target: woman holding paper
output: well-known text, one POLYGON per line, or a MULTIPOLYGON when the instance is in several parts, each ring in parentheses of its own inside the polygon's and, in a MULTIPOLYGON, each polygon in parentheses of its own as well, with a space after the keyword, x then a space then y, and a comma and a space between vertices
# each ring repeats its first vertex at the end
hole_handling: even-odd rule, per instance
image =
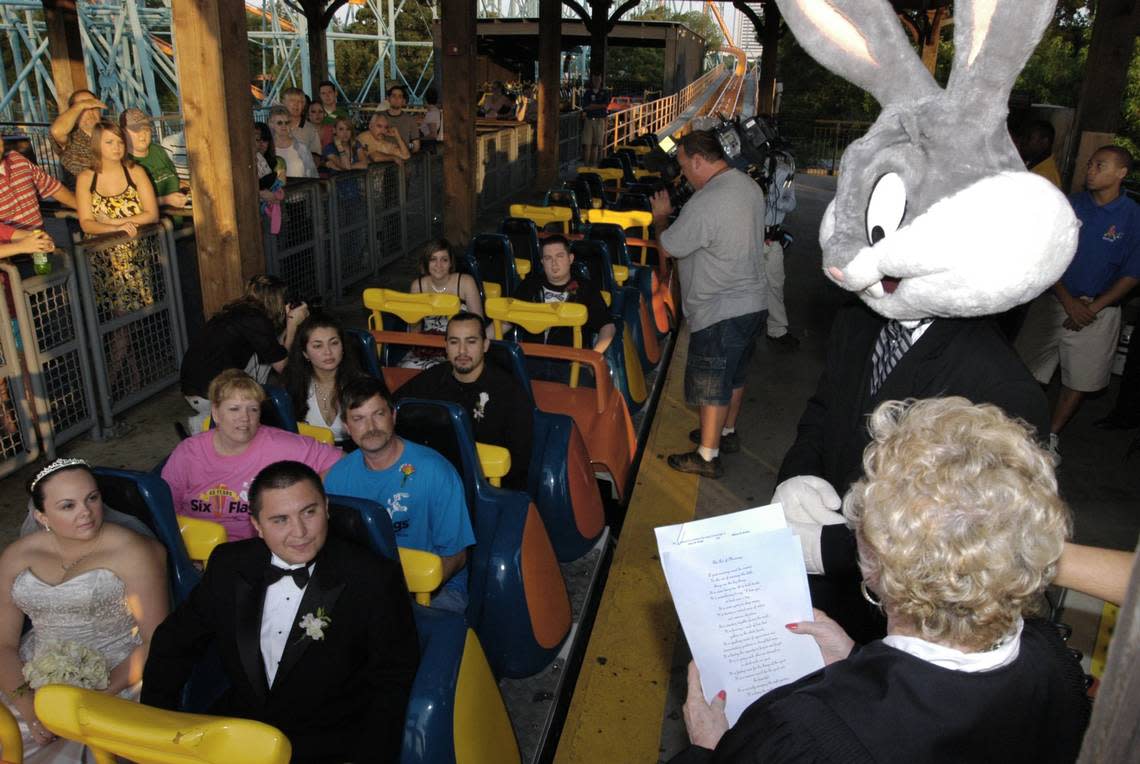
POLYGON ((761 697, 728 730, 723 691, 707 704, 695 665, 690 665, 685 720, 692 745, 673 762, 900 761, 1074 761, 1090 714, 1081 669, 1049 622, 1028 618, 1053 576, 1071 525, 1068 509, 1059 497, 1051 457, 1036 444, 1025 423, 1011 420, 993 405, 973 405, 962 397, 903 403, 893 400, 880 405, 870 419, 871 442, 863 456, 864 476, 844 498, 844 511, 856 534, 867 599, 884 609, 888 636, 857 649, 840 627, 817 610, 817 621, 789 624, 786 628, 817 640, 827 667, 761 697))

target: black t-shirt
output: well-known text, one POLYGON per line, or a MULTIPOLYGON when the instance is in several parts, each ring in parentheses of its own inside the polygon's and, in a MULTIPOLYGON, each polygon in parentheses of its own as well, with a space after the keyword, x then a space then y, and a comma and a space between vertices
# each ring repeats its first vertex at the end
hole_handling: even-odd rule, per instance
POLYGON ((244 369, 255 354, 260 364, 272 364, 287 358, 287 350, 281 345, 272 322, 261 310, 249 305, 237 305, 220 312, 209 320, 201 333, 191 341, 182 363, 180 379, 183 394, 206 397, 210 382, 222 371, 233 368, 244 369))
POLYGON ((533 436, 533 413, 523 390, 515 377, 492 362, 486 362, 481 375, 473 383, 462 383, 454 377, 450 363, 436 365, 415 376, 396 391, 396 398, 418 398, 453 402, 465 407, 472 419, 475 439, 480 442, 507 448, 511 456, 511 467, 503 482, 503 487, 526 491, 533 436))
MULTIPOLYGON (((587 319, 584 329, 595 336, 606 325, 614 322, 598 288, 590 280, 572 277, 566 284, 558 286, 551 285, 544 273, 540 271, 529 274, 516 291, 514 297, 521 300, 538 303, 567 302, 582 304, 587 307, 587 319)), ((520 328, 524 341, 534 341, 565 346, 572 346, 572 329, 567 327, 557 327, 550 330, 545 335, 530 335, 520 328)), ((585 346, 589 348, 589 343, 584 339, 585 346)))

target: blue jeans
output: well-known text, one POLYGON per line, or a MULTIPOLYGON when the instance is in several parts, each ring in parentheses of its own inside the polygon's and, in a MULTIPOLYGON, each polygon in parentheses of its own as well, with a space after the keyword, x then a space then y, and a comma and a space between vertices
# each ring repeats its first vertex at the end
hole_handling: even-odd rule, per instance
POLYGON ((754 351, 756 335, 764 325, 767 314, 766 310, 723 320, 690 335, 684 385, 686 404, 697 406, 724 406, 730 403, 733 390, 745 386, 749 364, 754 351))

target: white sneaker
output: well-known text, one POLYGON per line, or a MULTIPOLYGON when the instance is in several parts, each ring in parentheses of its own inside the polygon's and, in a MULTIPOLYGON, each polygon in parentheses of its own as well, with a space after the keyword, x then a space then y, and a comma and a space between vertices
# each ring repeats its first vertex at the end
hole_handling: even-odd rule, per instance
POLYGON ((1047 449, 1053 460, 1054 467, 1060 466, 1062 459, 1059 449, 1059 437, 1057 433, 1050 433, 1047 449))

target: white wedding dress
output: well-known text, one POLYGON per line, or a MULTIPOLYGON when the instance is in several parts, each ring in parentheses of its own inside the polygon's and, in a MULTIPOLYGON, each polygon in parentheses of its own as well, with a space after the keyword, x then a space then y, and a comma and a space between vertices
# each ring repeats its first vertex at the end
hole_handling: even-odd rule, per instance
MULTIPOLYGON (((137 625, 126 603, 125 584, 115 573, 103 567, 84 572, 55 586, 43 582, 29 569, 18 574, 13 583, 11 594, 13 602, 31 621, 33 628, 21 639, 19 658, 25 663, 35 658, 38 647, 60 642, 75 642, 96 651, 106 659, 109 672, 127 658, 141 642, 137 625)), ((83 745, 59 739, 45 747, 38 747, 29 733, 25 722, 17 713, 25 747, 24 764, 83 762, 83 745)), ((119 693, 123 697, 137 699, 141 683, 119 693)))

